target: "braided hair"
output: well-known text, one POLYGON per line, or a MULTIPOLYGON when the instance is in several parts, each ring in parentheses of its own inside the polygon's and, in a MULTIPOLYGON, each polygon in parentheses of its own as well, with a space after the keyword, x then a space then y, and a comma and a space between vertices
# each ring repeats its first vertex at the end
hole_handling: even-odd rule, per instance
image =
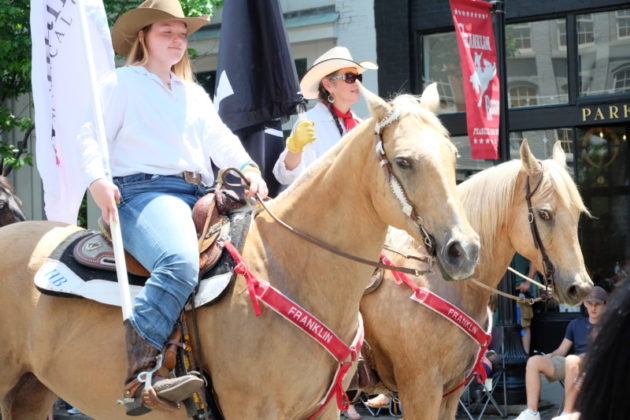
MULTIPOLYGON (((343 136, 343 129, 339 120, 339 118, 334 111, 332 102, 329 100, 330 94, 324 87, 322 82, 320 81, 318 88, 318 97, 324 105, 326 105, 334 120, 338 129, 340 136, 343 136)), ((334 72, 324 77, 326 78, 334 76, 336 72, 334 72)))

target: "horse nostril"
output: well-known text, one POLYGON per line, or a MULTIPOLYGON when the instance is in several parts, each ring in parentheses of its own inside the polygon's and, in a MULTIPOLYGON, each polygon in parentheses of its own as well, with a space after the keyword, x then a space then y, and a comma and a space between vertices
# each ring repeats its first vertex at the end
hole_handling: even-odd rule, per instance
POLYGON ((455 241, 448 246, 447 253, 449 259, 454 260, 458 260, 462 258, 465 254, 464 250, 461 245, 459 241, 455 241))
POLYGON ((574 285, 572 286, 570 286, 567 291, 567 295, 571 298, 572 298, 576 297, 579 293, 579 292, 578 288, 574 285))

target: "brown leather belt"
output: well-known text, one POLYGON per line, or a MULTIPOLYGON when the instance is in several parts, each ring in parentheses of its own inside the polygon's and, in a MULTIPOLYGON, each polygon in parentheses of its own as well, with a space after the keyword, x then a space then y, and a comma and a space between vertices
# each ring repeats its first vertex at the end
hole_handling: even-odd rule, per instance
POLYGON ((184 172, 177 174, 171 175, 174 176, 179 177, 184 179, 186 183, 194 185, 201 185, 202 183, 202 177, 200 173, 189 171, 184 171, 184 172))

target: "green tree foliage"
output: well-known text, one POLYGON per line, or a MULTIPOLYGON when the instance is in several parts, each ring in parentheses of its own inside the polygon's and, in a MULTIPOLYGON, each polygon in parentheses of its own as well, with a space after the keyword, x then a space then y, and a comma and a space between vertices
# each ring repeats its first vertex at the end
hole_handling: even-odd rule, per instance
MULTIPOLYGON (((13 101, 22 95, 31 93, 31 41, 29 24, 30 12, 30 0, 0 0, 0 64, 0 122, 0 174, 6 175, 13 169, 18 169, 23 165, 32 163, 32 157, 28 145, 29 139, 33 130, 33 121, 25 115, 30 115, 30 108, 20 109, 13 109, 13 101), (17 129, 19 140, 14 144, 10 143, 8 134, 17 129)), ((189 16, 198 16, 204 14, 212 14, 213 8, 222 6, 223 0, 180 0, 185 14, 189 16)), ((139 5, 142 1, 132 0, 105 0, 104 3, 110 25, 124 12, 139 5)))
POLYGON ((30 91, 31 51, 31 46, 29 26, 29 13, 30 9, 28 0, 0 0, 0 64, 0 125, 0 174, 6 175, 13 169, 31 163, 31 156, 26 151, 27 141, 32 131, 33 121, 29 118, 21 115, 28 113, 24 111, 16 115, 15 110, 10 109, 9 100, 14 99, 30 91), (23 135, 22 140, 16 145, 11 144, 7 141, 6 134, 15 129, 19 130, 23 135))

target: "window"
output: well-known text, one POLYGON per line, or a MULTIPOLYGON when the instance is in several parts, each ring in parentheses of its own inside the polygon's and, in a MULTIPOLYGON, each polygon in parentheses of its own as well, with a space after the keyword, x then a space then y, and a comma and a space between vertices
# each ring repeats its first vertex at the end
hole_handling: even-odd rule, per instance
POLYGON ((532 86, 518 86, 509 88, 509 103, 512 108, 538 105, 537 94, 536 88, 532 86))
POLYGON ((559 47, 566 47, 567 43, 566 34, 566 23, 563 19, 562 21, 558 21, 557 27, 558 39, 558 43, 559 47))
POLYGON ((511 36, 516 48, 521 49, 531 50, 532 46, 531 39, 531 28, 529 23, 522 24, 518 24, 510 25, 512 33, 511 36))
POLYGON ((440 105, 437 113, 446 113, 461 112, 465 111, 465 98, 458 47, 456 41, 455 32, 431 34, 422 36, 423 54, 423 79, 426 86, 431 83, 436 82, 438 85, 438 90, 440 94, 440 105))
POLYGON ((568 93, 566 87, 568 83, 568 62, 566 46, 561 47, 560 38, 566 44, 565 19, 553 19, 506 25, 506 59, 509 102, 511 107, 535 106, 568 103, 568 93), (530 36, 535 34, 535 43, 530 36))
POLYGON ((614 81, 613 83, 615 92, 630 92, 630 68, 625 68, 615 73, 614 77, 614 81))
MULTIPOLYGON (((553 148, 556 142, 560 140, 562 148, 566 152, 567 164, 571 168, 573 165, 574 160, 573 151, 573 128, 559 128, 557 129, 529 131, 510 132, 510 158, 515 159, 520 158, 519 149, 523 140, 527 139, 530 149, 536 158, 541 159, 548 159, 552 157, 553 152, 553 148)), ((572 173, 571 169, 569 172, 572 173)))
POLYGON ((630 8, 625 10, 620 10, 616 12, 616 18, 617 34, 618 38, 625 38, 630 37, 630 8))
POLYGON ((577 17, 578 45, 593 44, 594 42, 594 31, 593 14, 586 14, 584 15, 580 15, 577 17))
POLYGON ((578 29, 578 63, 580 96, 600 95, 630 92, 630 27, 630 9, 581 15, 577 15, 578 29), (594 32, 601 34, 594 38, 594 32))
POLYGON ((561 128, 556 130, 557 134, 557 138, 561 143, 562 148, 566 154, 573 155, 573 130, 568 128, 561 128))

